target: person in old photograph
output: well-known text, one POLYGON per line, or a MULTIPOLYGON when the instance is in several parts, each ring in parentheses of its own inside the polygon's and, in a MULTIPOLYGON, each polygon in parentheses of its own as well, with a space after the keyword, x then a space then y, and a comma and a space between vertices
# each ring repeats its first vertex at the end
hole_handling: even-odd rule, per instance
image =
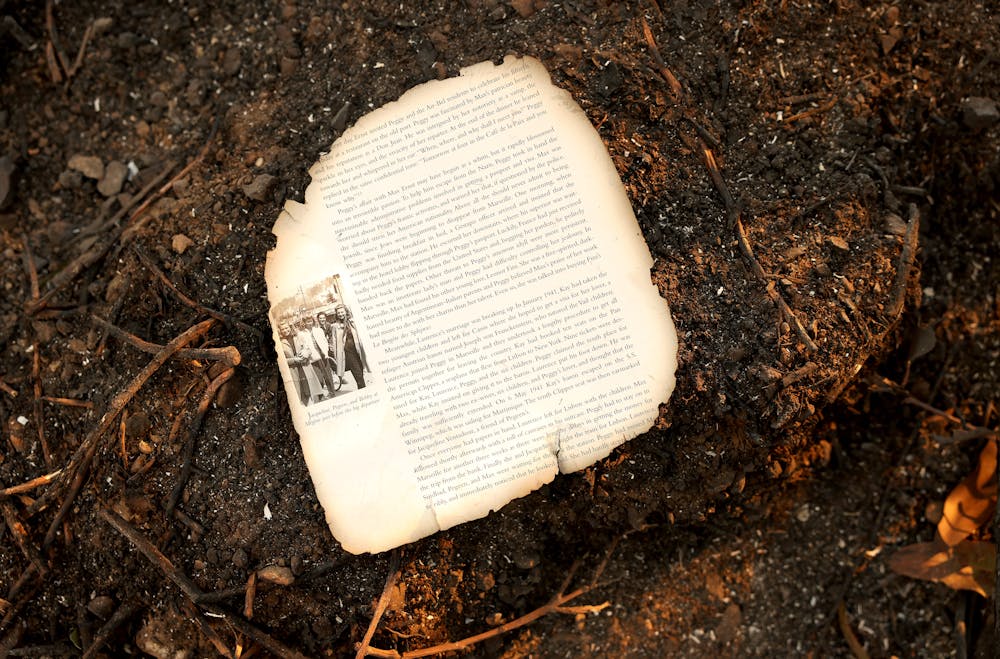
POLYGON ((370 370, 364 350, 355 324, 346 306, 341 304, 336 307, 334 320, 329 337, 329 341, 336 366, 336 375, 341 383, 345 382, 344 375, 346 371, 350 371, 357 384, 357 389, 365 388, 364 372, 370 370))
POLYGON ((321 311, 316 316, 318 327, 323 333, 328 346, 327 350, 327 354, 332 370, 336 373, 337 365, 333 335, 333 326, 329 317, 326 313, 321 311))
POLYGON ((288 321, 283 321, 279 327, 279 331, 283 353, 289 368, 293 385, 302 405, 308 405, 310 400, 310 391, 305 369, 309 359, 296 353, 294 342, 294 334, 288 321))
POLYGON ((306 372, 312 394, 311 402, 316 402, 332 397, 334 393, 339 387, 339 381, 335 384, 333 371, 328 358, 329 344, 325 334, 317 325, 312 315, 306 315, 300 322, 299 330, 294 339, 294 346, 297 354, 306 358, 308 365, 306 372))

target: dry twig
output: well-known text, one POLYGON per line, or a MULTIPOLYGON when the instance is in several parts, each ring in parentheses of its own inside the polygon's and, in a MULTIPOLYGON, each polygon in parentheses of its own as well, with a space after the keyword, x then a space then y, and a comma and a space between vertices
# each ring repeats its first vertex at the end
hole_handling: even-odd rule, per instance
POLYGON ((782 121, 786 125, 827 111, 833 108, 836 104, 838 99, 834 98, 822 105, 797 113, 786 118, 782 121))
POLYGON ((390 600, 391 594, 400 575, 400 554, 398 549, 393 551, 392 558, 390 564, 390 570, 381 595, 375 609, 372 619, 362 640, 357 649, 356 655, 356 659, 362 659, 366 656, 369 645, 380 620, 386 609, 390 600))
MULTIPOLYGON (((230 366, 237 366, 241 361, 240 351, 232 345, 220 348, 185 348, 178 351, 172 356, 179 359, 205 360, 218 361, 230 366)), ((111 335, 127 343, 140 351, 151 354, 155 354, 162 350, 164 346, 146 341, 95 315, 91 315, 91 320, 104 329, 111 335)))
POLYGON ((91 659, 99 653, 115 631, 138 611, 141 607, 139 603, 135 601, 127 601, 119 606, 114 613, 98 631, 92 642, 83 654, 81 659, 91 659))
POLYGON ((641 20, 644 36, 650 52, 659 69, 660 74, 668 84, 675 97, 679 99, 683 96, 683 91, 680 83, 667 66, 660 53, 648 22, 642 16, 641 20))
POLYGON ((851 627, 843 600, 839 602, 837 613, 838 625, 847 643, 856 659, 868 659, 869 655, 854 633, 851 627))
POLYGON ((713 182, 724 203, 728 220, 731 228, 735 226, 737 234, 737 239, 741 252, 750 265, 751 269, 757 277, 766 283, 766 293, 779 308, 782 315, 795 329, 801 341, 809 351, 815 351, 819 348, 812 339, 775 286, 755 256, 740 217, 740 211, 722 176, 711 150, 703 146, 705 162, 713 182))
POLYGON ((124 536, 149 560, 154 564, 193 601, 196 603, 202 592, 187 575, 175 567, 171 561, 154 545, 150 542, 133 526, 113 511, 102 509, 97 512, 100 517, 124 536))
POLYGON ((19 485, 8 487, 0 490, 0 498, 2 498, 30 491, 40 486, 50 483, 54 480, 62 473, 61 469, 55 471, 36 478, 19 485))
POLYGON ((211 382, 204 393, 195 416, 190 424, 183 452, 183 465, 178 481, 173 490, 165 509, 168 517, 172 515, 177 504, 191 475, 195 439, 211 403, 219 389, 234 375, 235 371, 233 367, 228 367, 211 382))
MULTIPOLYGON (((101 259, 118 240, 129 223, 125 223, 117 227, 96 243, 92 247, 65 266, 50 279, 47 291, 26 305, 26 311, 30 314, 35 314, 46 307, 51 298, 77 277, 81 272, 101 259)), ((165 178, 175 166, 173 163, 167 163, 163 170, 128 203, 100 229, 105 230, 119 221, 127 214, 129 209, 165 178)))
POLYGON ((13 398, 17 398, 18 394, 17 390, 14 389, 1 378, 0 379, 0 390, 1 390, 13 398))
MULTIPOLYGON (((551 613, 580 614, 600 611, 610 605, 606 602, 598 605, 566 606, 566 604, 597 587, 597 581, 605 568, 610 557, 621 538, 617 538, 612 544, 588 585, 578 588, 569 593, 565 592, 579 567, 580 561, 575 562, 568 572, 557 594, 546 604, 528 613, 505 624, 481 633, 458 641, 439 644, 431 647, 399 653, 395 651, 369 647, 365 649, 367 655, 395 659, 413 659, 464 650, 481 642, 527 625, 551 613)), ((360 643, 357 648, 363 648, 360 643)))
POLYGON ((39 399, 41 401, 69 407, 88 409, 93 409, 93 403, 90 401, 78 399, 62 397, 46 396, 42 395, 39 399))
POLYGON ((886 317, 891 320, 899 316, 903 307, 910 273, 913 267, 916 255, 919 229, 919 212, 915 204, 910 204, 908 221, 903 240, 903 247, 898 260, 895 279, 889 304, 886 313, 886 317))
POLYGON ((262 334, 257 329, 229 315, 203 305, 184 294, 155 263, 150 257, 137 246, 133 246, 133 250, 142 262, 164 285, 168 287, 182 303, 198 311, 214 318, 228 325, 234 324, 258 336, 262 334))
POLYGON ((9 530, 22 554, 27 558, 40 574, 44 576, 48 573, 48 568, 41 553, 28 536, 27 532, 22 523, 16 510, 11 502, 4 497, 0 502, 0 511, 9 530))
MULTIPOLYGON (((111 427, 117 417, 147 380, 178 350, 205 334, 216 321, 208 320, 190 328, 168 343, 126 387, 112 401, 97 427, 88 434, 72 457, 65 469, 65 477, 71 479, 68 492, 58 513, 50 526, 42 546, 47 548, 54 540, 58 527, 68 512, 87 475, 89 465, 97 449, 99 441, 111 427)), ((57 488, 53 487, 33 504, 32 509, 36 511, 48 503, 55 494, 57 488)))

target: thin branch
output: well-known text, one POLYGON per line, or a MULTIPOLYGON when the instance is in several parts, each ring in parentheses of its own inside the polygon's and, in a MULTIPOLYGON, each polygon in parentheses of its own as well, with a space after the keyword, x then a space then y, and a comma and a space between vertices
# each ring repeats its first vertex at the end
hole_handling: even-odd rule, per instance
MULTIPOLYGON (((67 478, 71 478, 68 492, 58 513, 50 526, 43 543, 43 548, 49 547, 54 540, 59 525, 68 512, 87 475, 89 465, 97 449, 100 439, 112 426, 117 417, 145 383, 176 351, 205 334, 214 324, 215 320, 207 320, 190 328, 168 343, 126 387, 112 401, 97 427, 91 431, 81 443, 64 471, 67 478)), ((37 511, 53 498, 58 488, 53 487, 49 490, 32 505, 31 509, 37 511)))
POLYGON ((203 593, 187 575, 175 567, 171 561, 154 545, 148 540, 132 525, 114 512, 106 509, 98 510, 98 516, 124 536, 149 560, 155 565, 195 603, 203 593))
POLYGON ((680 83, 667 66, 660 53, 648 22, 643 17, 641 20, 644 37, 650 52, 659 69, 660 74, 668 84, 672 92, 676 98, 681 98, 683 94, 682 87, 680 83))
POLYGON ((48 568, 42 555, 38 548, 31 540, 13 505, 7 498, 0 499, 0 511, 6 524, 18 547, 22 553, 43 577, 48 573, 48 568))
POLYGON ((37 300, 40 294, 38 274, 35 260, 32 253, 27 235, 22 232, 21 238, 24 249, 24 254, 25 266, 28 273, 30 290, 32 300, 37 300))
MULTIPOLYGON (((200 604, 203 593, 185 573, 179 569, 133 526, 114 512, 105 509, 99 511, 98 515, 125 537, 149 560, 161 570, 169 579, 175 583, 194 604, 200 604)), ((224 619, 230 626, 259 644, 273 654, 283 659, 306 659, 303 655, 283 644, 239 616, 221 608, 201 603, 201 608, 216 617, 224 619)))
POLYGON ((168 502, 165 510, 168 517, 172 515, 188 481, 192 470, 193 452, 197 433, 217 392, 235 373, 234 367, 228 367, 213 380, 206 389, 199 404, 198 410, 189 427, 183 453, 183 464, 181 473, 168 502))
POLYGON ((94 405, 91 401, 71 398, 48 396, 43 395, 38 399, 41 401, 61 405, 68 407, 73 407, 87 409, 92 409, 94 405))
MULTIPOLYGON (((173 357, 180 359, 205 360, 218 361, 230 366, 237 366, 241 361, 240 351, 232 345, 220 348, 187 348, 177 351, 173 357)), ((94 323, 107 330, 109 334, 127 343, 140 351, 151 354, 155 354, 162 350, 164 346, 146 341, 122 329, 98 316, 91 314, 91 319, 94 323)))
POLYGON ((18 392, 12 387, 0 378, 0 390, 1 390, 13 398, 15 398, 18 396, 18 392))
POLYGON ((551 613, 556 612, 566 604, 593 589, 589 585, 565 594, 561 593, 544 605, 508 623, 482 633, 454 642, 450 642, 419 650, 405 652, 401 655, 401 659, 413 659, 466 649, 481 642, 527 625, 551 613))
POLYGON ((155 263, 151 258, 137 246, 133 245, 133 250, 142 262, 164 285, 168 287, 182 303, 200 312, 210 316, 228 325, 234 324, 258 336, 262 335, 260 331, 234 317, 201 304, 184 294, 155 263))
MULTIPOLYGON (((769 282, 766 288, 767 294, 778 307, 782 314, 795 329, 800 339, 809 351, 815 351, 819 348, 814 342, 775 286, 773 282, 769 282)), ((766 281, 768 277, 754 254, 741 220, 737 219, 736 223, 738 243, 742 253, 749 263, 755 274, 766 281)))
POLYGON ((800 112, 790 116, 784 119, 783 123, 788 124, 804 119, 811 116, 825 112, 833 108, 836 104, 838 100, 836 97, 823 104, 823 105, 800 112))
POLYGON ((916 255, 919 231, 919 212, 915 204, 909 204, 909 217, 903 241, 903 247, 899 257, 890 301, 885 314, 888 319, 893 320, 900 315, 904 304, 909 276, 914 264, 916 255))
POLYGON ((8 487, 0 490, 0 498, 3 498, 30 491, 40 486, 48 484, 54 480, 62 473, 62 469, 60 469, 36 478, 19 485, 8 487))
POLYGON ((44 432, 44 419, 41 402, 42 392, 40 369, 40 350, 38 342, 34 343, 32 372, 33 384, 33 417, 39 442, 42 449, 43 457, 47 468, 51 469, 53 461, 49 445, 44 432))
POLYGON ((390 571, 388 575, 381 595, 374 611, 372 619, 362 640, 357 649, 356 659, 362 659, 366 656, 369 645, 380 620, 386 609, 391 598, 391 594, 400 575, 400 554, 398 550, 394 550, 390 564, 390 571))
MULTIPOLYGON (((77 277, 81 272, 101 259, 118 240, 126 227, 127 223, 117 227, 85 252, 66 265, 49 280, 48 289, 44 294, 24 306, 29 314, 34 314, 45 308, 52 297, 77 277)), ((169 161, 162 171, 129 202, 122 207, 101 229, 105 230, 119 221, 127 214, 129 209, 165 178, 176 165, 169 161)))
POLYGON ((129 601, 120 605, 114 613, 98 631, 92 642, 83 654, 81 659, 91 659, 98 654, 116 630, 139 610, 142 606, 136 601, 129 601))
POLYGON ((439 644, 431 647, 399 653, 395 651, 369 647, 358 644, 359 651, 364 649, 366 655, 390 659, 413 659, 464 650, 481 642, 525 626, 551 613, 565 613, 575 615, 581 613, 595 613, 609 607, 609 602, 593 605, 565 606, 570 602, 597 587, 597 581, 605 569, 610 558, 622 538, 618 536, 612 543, 598 567, 590 583, 567 594, 565 592, 573 578, 580 564, 580 560, 575 561, 568 571, 557 594, 546 604, 528 613, 505 624, 487 631, 458 641, 439 644))
POLYGON ((838 606, 837 615, 839 627, 852 653, 856 659, 868 659, 869 655, 852 630, 847 614, 845 605, 842 599, 838 606))

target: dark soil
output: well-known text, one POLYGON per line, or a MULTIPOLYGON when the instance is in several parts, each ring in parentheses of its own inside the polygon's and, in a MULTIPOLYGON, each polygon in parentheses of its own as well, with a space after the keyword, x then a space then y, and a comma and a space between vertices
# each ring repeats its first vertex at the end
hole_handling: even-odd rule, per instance
POLYGON ((99 639, 105 654, 175 657, 276 652, 276 642, 307 656, 353 656, 396 561, 401 572, 371 646, 400 652, 457 640, 501 625, 546 604, 576 566, 569 590, 588 583, 607 559, 596 587, 569 604, 609 606, 553 615, 472 647, 475 656, 850 655, 845 627, 875 656, 991 654, 984 599, 889 574, 884 558, 899 546, 931 537, 934 505, 973 465, 978 444, 941 442, 956 426, 872 385, 884 378, 903 384, 911 396, 982 426, 997 425, 1000 337, 997 123, 979 97, 997 97, 1000 23, 987 3, 743 2, 449 2, 114 2, 56 4, 49 29, 42 3, 3 2, 0 145, 0 208, 0 480, 5 488, 62 468, 150 357, 94 325, 91 313, 162 345, 209 315, 168 289, 140 253, 193 301, 233 318, 210 331, 208 345, 238 347, 244 361, 194 432, 193 468, 174 517, 164 512, 182 471, 188 429, 216 368, 207 360, 175 359, 156 371, 102 436, 83 485, 48 547, 42 545, 68 490, 62 480, 4 499, 11 524, 24 524, 23 551, 5 526, 0 531, 0 656, 69 656, 99 639), (655 258, 654 278, 669 301, 681 340, 678 386, 655 427, 585 472, 563 477, 496 513, 381 556, 345 554, 327 530, 293 432, 271 345, 262 272, 272 224, 285 199, 302 199, 309 167, 349 123, 415 85, 508 52, 538 57, 584 108, 608 146, 655 258), (214 604, 192 605, 182 590, 99 514, 107 508, 124 518, 202 591, 224 591, 214 604), (205 156, 138 216, 107 222, 172 162, 170 178, 201 153, 205 156), (58 271, 105 241, 111 248, 41 304, 32 302, 32 261, 45 295, 58 271), (135 167, 123 187, 79 173, 77 154, 135 167), (916 266, 897 277, 911 205, 921 220, 916 266), (268 566, 288 567, 295 579, 289 586, 258 579, 250 613, 243 594, 251 575, 268 566), (682 92, 673 95, 646 37, 643 20, 682 92), (737 216, 765 276, 738 245, 737 216), (707 145, 718 164, 723 185, 713 182, 704 154, 707 145), (276 176, 276 185, 245 189, 260 173, 276 176), (908 363, 914 336, 931 351, 908 363), (90 36, 77 69, 73 61, 90 25, 90 36))

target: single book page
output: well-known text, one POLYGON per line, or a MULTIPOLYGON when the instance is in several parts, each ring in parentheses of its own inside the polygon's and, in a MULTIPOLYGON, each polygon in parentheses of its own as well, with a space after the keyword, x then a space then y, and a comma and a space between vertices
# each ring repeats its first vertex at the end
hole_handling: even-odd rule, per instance
POLYGON ((667 306, 650 279, 651 259, 619 177, 595 129, 568 93, 552 85, 546 69, 535 59, 507 57, 501 66, 486 62, 462 70, 460 77, 426 83, 357 121, 313 167, 304 205, 289 200, 274 227, 278 246, 268 256, 266 275, 279 365, 307 464, 334 536, 352 553, 383 551, 482 516, 552 480, 557 472, 577 471, 608 455, 616 446, 649 429, 673 389, 677 342, 667 306))

